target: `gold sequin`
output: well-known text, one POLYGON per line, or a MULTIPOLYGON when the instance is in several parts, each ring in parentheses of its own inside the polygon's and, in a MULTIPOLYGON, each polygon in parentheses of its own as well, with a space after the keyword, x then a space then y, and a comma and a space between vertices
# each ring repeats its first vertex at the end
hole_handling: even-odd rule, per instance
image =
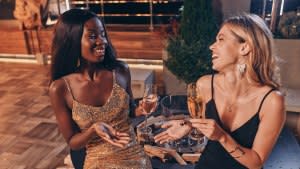
POLYGON ((95 137, 90 140, 86 147, 87 149, 87 153, 84 165, 84 169, 152 169, 150 161, 144 152, 141 146, 137 143, 136 138, 133 127, 131 126, 128 114, 129 114, 129 96, 125 90, 114 81, 113 85, 113 89, 111 95, 105 105, 99 107, 82 104, 75 100, 73 102, 73 107, 72 116, 73 120, 77 123, 81 130, 85 130, 91 126, 94 122, 101 121, 111 125, 111 126, 120 131, 129 133, 131 138, 131 142, 124 148, 120 148, 112 145, 104 141, 99 137, 95 137))

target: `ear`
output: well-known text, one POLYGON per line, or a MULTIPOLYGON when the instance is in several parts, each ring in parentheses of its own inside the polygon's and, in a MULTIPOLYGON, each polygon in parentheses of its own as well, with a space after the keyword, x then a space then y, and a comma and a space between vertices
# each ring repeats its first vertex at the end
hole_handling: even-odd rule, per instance
POLYGON ((240 53, 242 56, 245 56, 249 54, 250 52, 250 45, 246 42, 245 42, 241 44, 240 53))

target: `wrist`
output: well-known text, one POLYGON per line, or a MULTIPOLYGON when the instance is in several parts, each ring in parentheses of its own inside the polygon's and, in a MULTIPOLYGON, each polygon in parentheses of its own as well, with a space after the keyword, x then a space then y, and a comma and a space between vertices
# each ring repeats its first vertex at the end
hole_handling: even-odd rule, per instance
POLYGON ((222 144, 226 143, 227 142, 227 138, 225 133, 224 133, 219 137, 218 141, 222 144))
POLYGON ((95 132, 96 134, 96 128, 98 124, 96 123, 94 123, 88 130, 89 132, 94 134, 95 132))
POLYGON ((146 115, 146 114, 142 106, 142 102, 140 101, 138 105, 135 107, 134 111, 136 116, 142 116, 146 115))

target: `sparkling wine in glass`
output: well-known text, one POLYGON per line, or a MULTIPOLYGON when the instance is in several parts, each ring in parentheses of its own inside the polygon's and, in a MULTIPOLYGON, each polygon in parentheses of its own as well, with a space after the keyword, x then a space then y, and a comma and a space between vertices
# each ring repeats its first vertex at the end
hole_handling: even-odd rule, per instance
POLYGON ((150 129, 152 128, 148 127, 147 120, 150 114, 155 111, 156 108, 158 103, 157 86, 153 84, 146 84, 145 87, 142 102, 142 107, 147 114, 145 116, 145 125, 143 129, 145 133, 149 133, 148 131, 152 130, 150 129))
POLYGON ((151 114, 155 109, 157 105, 158 99, 158 98, 157 94, 152 93, 148 95, 143 97, 142 104, 144 110, 146 111, 147 115, 151 114))
MULTIPOLYGON (((187 100, 188 110, 192 118, 203 118, 202 113, 202 101, 197 92, 196 85, 196 83, 189 83, 187 87, 187 100)), ((193 128, 190 134, 190 138, 196 140, 200 140, 204 135, 193 128)))

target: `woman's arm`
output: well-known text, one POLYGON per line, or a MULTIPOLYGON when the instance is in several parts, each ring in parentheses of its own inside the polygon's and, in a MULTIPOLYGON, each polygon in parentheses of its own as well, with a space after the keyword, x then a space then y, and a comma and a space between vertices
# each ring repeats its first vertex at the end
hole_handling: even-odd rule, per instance
POLYGON ((142 106, 141 108, 140 104, 136 104, 133 97, 131 86, 131 77, 130 70, 127 64, 123 62, 122 65, 123 65, 123 69, 122 74, 123 72, 126 79, 126 91, 130 97, 130 104, 129 102, 130 111, 129 115, 130 117, 134 117, 146 114, 143 111, 142 106))
POLYGON ((283 126, 285 122, 286 117, 284 101, 284 98, 280 92, 277 91, 275 92, 270 93, 269 97, 266 98, 261 110, 260 120, 260 124, 254 141, 252 149, 253 153, 253 159, 257 159, 255 157, 260 160, 254 161, 252 163, 251 159, 248 160, 244 158, 242 158, 240 162, 244 164, 250 168, 257 163, 260 168, 263 165, 271 152, 277 140, 283 126))
POLYGON ((213 140, 219 141, 224 148, 239 162, 248 168, 253 169, 257 169, 262 167, 267 158, 276 142, 285 121, 284 101, 283 97, 280 93, 276 92, 272 92, 266 99, 262 107, 260 117, 260 122, 259 126, 253 145, 251 149, 243 147, 238 143, 227 133, 212 119, 191 119, 193 126, 197 128, 205 135, 210 139, 213 140))
POLYGON ((93 126, 92 126, 85 131, 80 132, 76 132, 72 127, 74 125, 74 121, 72 119, 71 114, 71 108, 68 107, 67 98, 68 91, 64 81, 61 79, 55 81, 51 83, 49 90, 50 99, 57 121, 59 129, 68 144, 69 144, 70 148, 76 150, 84 147, 93 135, 95 135, 95 131, 93 126))

